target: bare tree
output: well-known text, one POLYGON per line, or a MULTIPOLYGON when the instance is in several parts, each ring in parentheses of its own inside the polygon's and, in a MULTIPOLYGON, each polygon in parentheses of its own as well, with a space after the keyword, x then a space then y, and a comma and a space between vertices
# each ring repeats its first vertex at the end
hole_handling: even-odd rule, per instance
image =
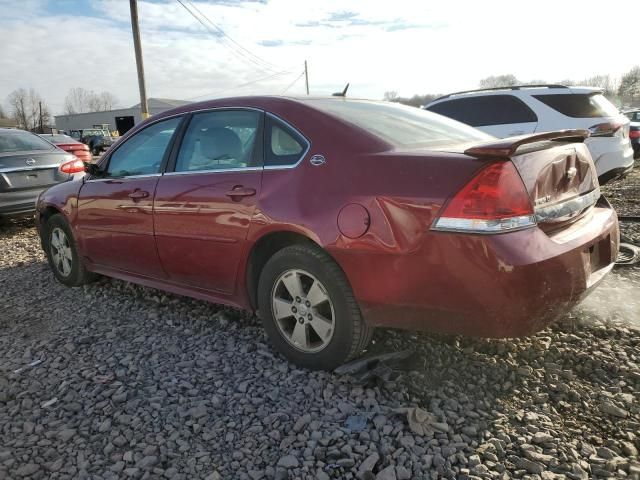
POLYGON ((596 75, 592 77, 586 79, 579 83, 582 85, 600 88, 603 90, 603 93, 606 97, 611 98, 615 97, 617 93, 619 87, 617 79, 611 78, 609 74, 605 75, 596 75))
POLYGON ((480 80, 479 85, 482 88, 492 88, 507 87, 517 85, 522 83, 512 74, 502 74, 504 75, 490 76, 480 80))
POLYGON ((94 94, 92 91, 88 101, 89 109, 92 111, 106 111, 111 110, 117 101, 114 95, 109 92, 104 91, 99 94, 94 94))
POLYGON ((31 130, 35 130, 40 124, 41 120, 43 125, 48 125, 51 119, 50 111, 41 96, 32 88, 28 90, 21 88, 12 92, 8 97, 8 102, 12 115, 19 127, 31 130))
POLYGON ((104 111, 111 110, 117 101, 114 95, 109 92, 104 91, 98 94, 93 91, 87 90, 81 87, 76 87, 71 89, 65 98, 65 114, 83 113, 91 111, 104 111))
POLYGON ((6 114, 2 105, 0 103, 0 118, 6 118, 6 114))
POLYGON ((420 107, 429 103, 433 100, 441 96, 441 94, 424 94, 422 95, 416 94, 411 97, 400 97, 396 91, 387 91, 384 95, 384 100, 403 104, 411 106, 420 107))
POLYGON ((635 102, 636 98, 640 98, 640 66, 636 66, 622 76, 618 90, 619 95, 624 98, 629 98, 631 102, 635 102))
POLYGON ((399 97, 398 92, 396 91, 385 91, 384 94, 383 99, 384 101, 397 102, 399 97))

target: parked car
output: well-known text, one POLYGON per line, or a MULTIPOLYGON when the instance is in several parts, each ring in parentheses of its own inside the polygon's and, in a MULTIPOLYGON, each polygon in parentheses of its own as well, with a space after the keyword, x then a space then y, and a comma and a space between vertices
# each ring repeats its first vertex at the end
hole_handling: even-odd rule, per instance
POLYGON ((68 152, 74 155, 82 161, 90 162, 92 160, 92 156, 88 146, 83 143, 78 141, 67 135, 63 134, 39 134, 39 136, 52 143, 59 148, 68 152))
POLYGON ((36 200, 41 191, 52 185, 64 182, 73 176, 68 172, 61 171, 60 166, 76 158, 32 133, 23 130, 0 128, 0 217, 4 217, 34 213, 36 200))
POLYGON ((640 158, 640 122, 631 122, 630 127, 629 136, 634 153, 634 159, 640 158))
POLYGON ((463 124, 423 110, 390 103, 340 99, 297 99, 277 97, 245 97, 191 104, 159 114, 136 126, 96 163, 88 165, 85 181, 55 186, 41 195, 38 202, 38 230, 54 276, 66 286, 79 286, 102 274, 197 298, 258 312, 272 342, 285 356, 303 367, 331 369, 359 354, 367 346, 376 325, 492 337, 510 337, 529 334, 543 328, 581 300, 611 269, 618 250, 619 234, 616 213, 600 194, 592 158, 583 142, 589 132, 580 130, 546 133, 499 140, 463 124))
POLYGON ((635 122, 640 122, 640 110, 635 109, 637 110, 629 110, 623 111, 623 114, 629 118, 632 123, 635 122))
POLYGON ((439 98, 424 107, 429 110, 468 124, 500 138, 561 129, 588 129, 592 134, 585 142, 594 160, 600 183, 604 184, 611 179, 628 174, 633 167, 633 153, 629 140, 629 119, 620 113, 615 106, 604 97, 600 89, 588 87, 569 87, 561 85, 527 85, 453 93, 439 98))
POLYGON ((117 138, 112 136, 109 131, 97 128, 88 128, 84 129, 72 130, 69 133, 71 137, 87 145, 92 155, 97 156, 106 150, 112 145, 114 144, 117 138))

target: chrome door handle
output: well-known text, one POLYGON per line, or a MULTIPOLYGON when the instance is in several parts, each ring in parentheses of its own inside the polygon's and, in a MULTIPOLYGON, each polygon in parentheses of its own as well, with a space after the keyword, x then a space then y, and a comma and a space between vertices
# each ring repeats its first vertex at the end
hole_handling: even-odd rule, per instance
POLYGON ((228 191, 225 195, 235 200, 239 200, 242 197, 252 196, 256 194, 256 190, 252 188, 248 188, 241 186, 235 186, 232 190, 228 191))
POLYGON ((149 197, 149 192, 139 190, 135 190, 135 191, 128 194, 129 198, 135 200, 149 197))

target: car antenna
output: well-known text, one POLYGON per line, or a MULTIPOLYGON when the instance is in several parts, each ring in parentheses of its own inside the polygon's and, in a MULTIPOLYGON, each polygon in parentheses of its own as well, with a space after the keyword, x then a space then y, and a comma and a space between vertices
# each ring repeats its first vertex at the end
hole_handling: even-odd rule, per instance
POLYGON ((336 92, 332 94, 332 96, 345 97, 350 84, 348 82, 342 92, 336 92))

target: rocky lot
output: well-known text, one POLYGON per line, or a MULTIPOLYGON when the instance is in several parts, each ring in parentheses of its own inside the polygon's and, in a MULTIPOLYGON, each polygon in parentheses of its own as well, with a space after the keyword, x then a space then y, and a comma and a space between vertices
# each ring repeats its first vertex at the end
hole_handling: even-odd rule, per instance
POLYGON ((640 478, 640 307, 640 268, 630 267, 614 271, 601 290, 551 328, 529 338, 516 340, 475 340, 387 330, 377 331, 370 353, 409 351, 407 358, 351 373, 308 372, 289 364, 270 348, 257 319, 239 312, 106 278, 82 289, 68 289, 55 282, 39 247, 35 231, 27 221, 0 227, 0 293, 0 478, 88 478, 325 479, 520 478, 537 479, 640 478))

